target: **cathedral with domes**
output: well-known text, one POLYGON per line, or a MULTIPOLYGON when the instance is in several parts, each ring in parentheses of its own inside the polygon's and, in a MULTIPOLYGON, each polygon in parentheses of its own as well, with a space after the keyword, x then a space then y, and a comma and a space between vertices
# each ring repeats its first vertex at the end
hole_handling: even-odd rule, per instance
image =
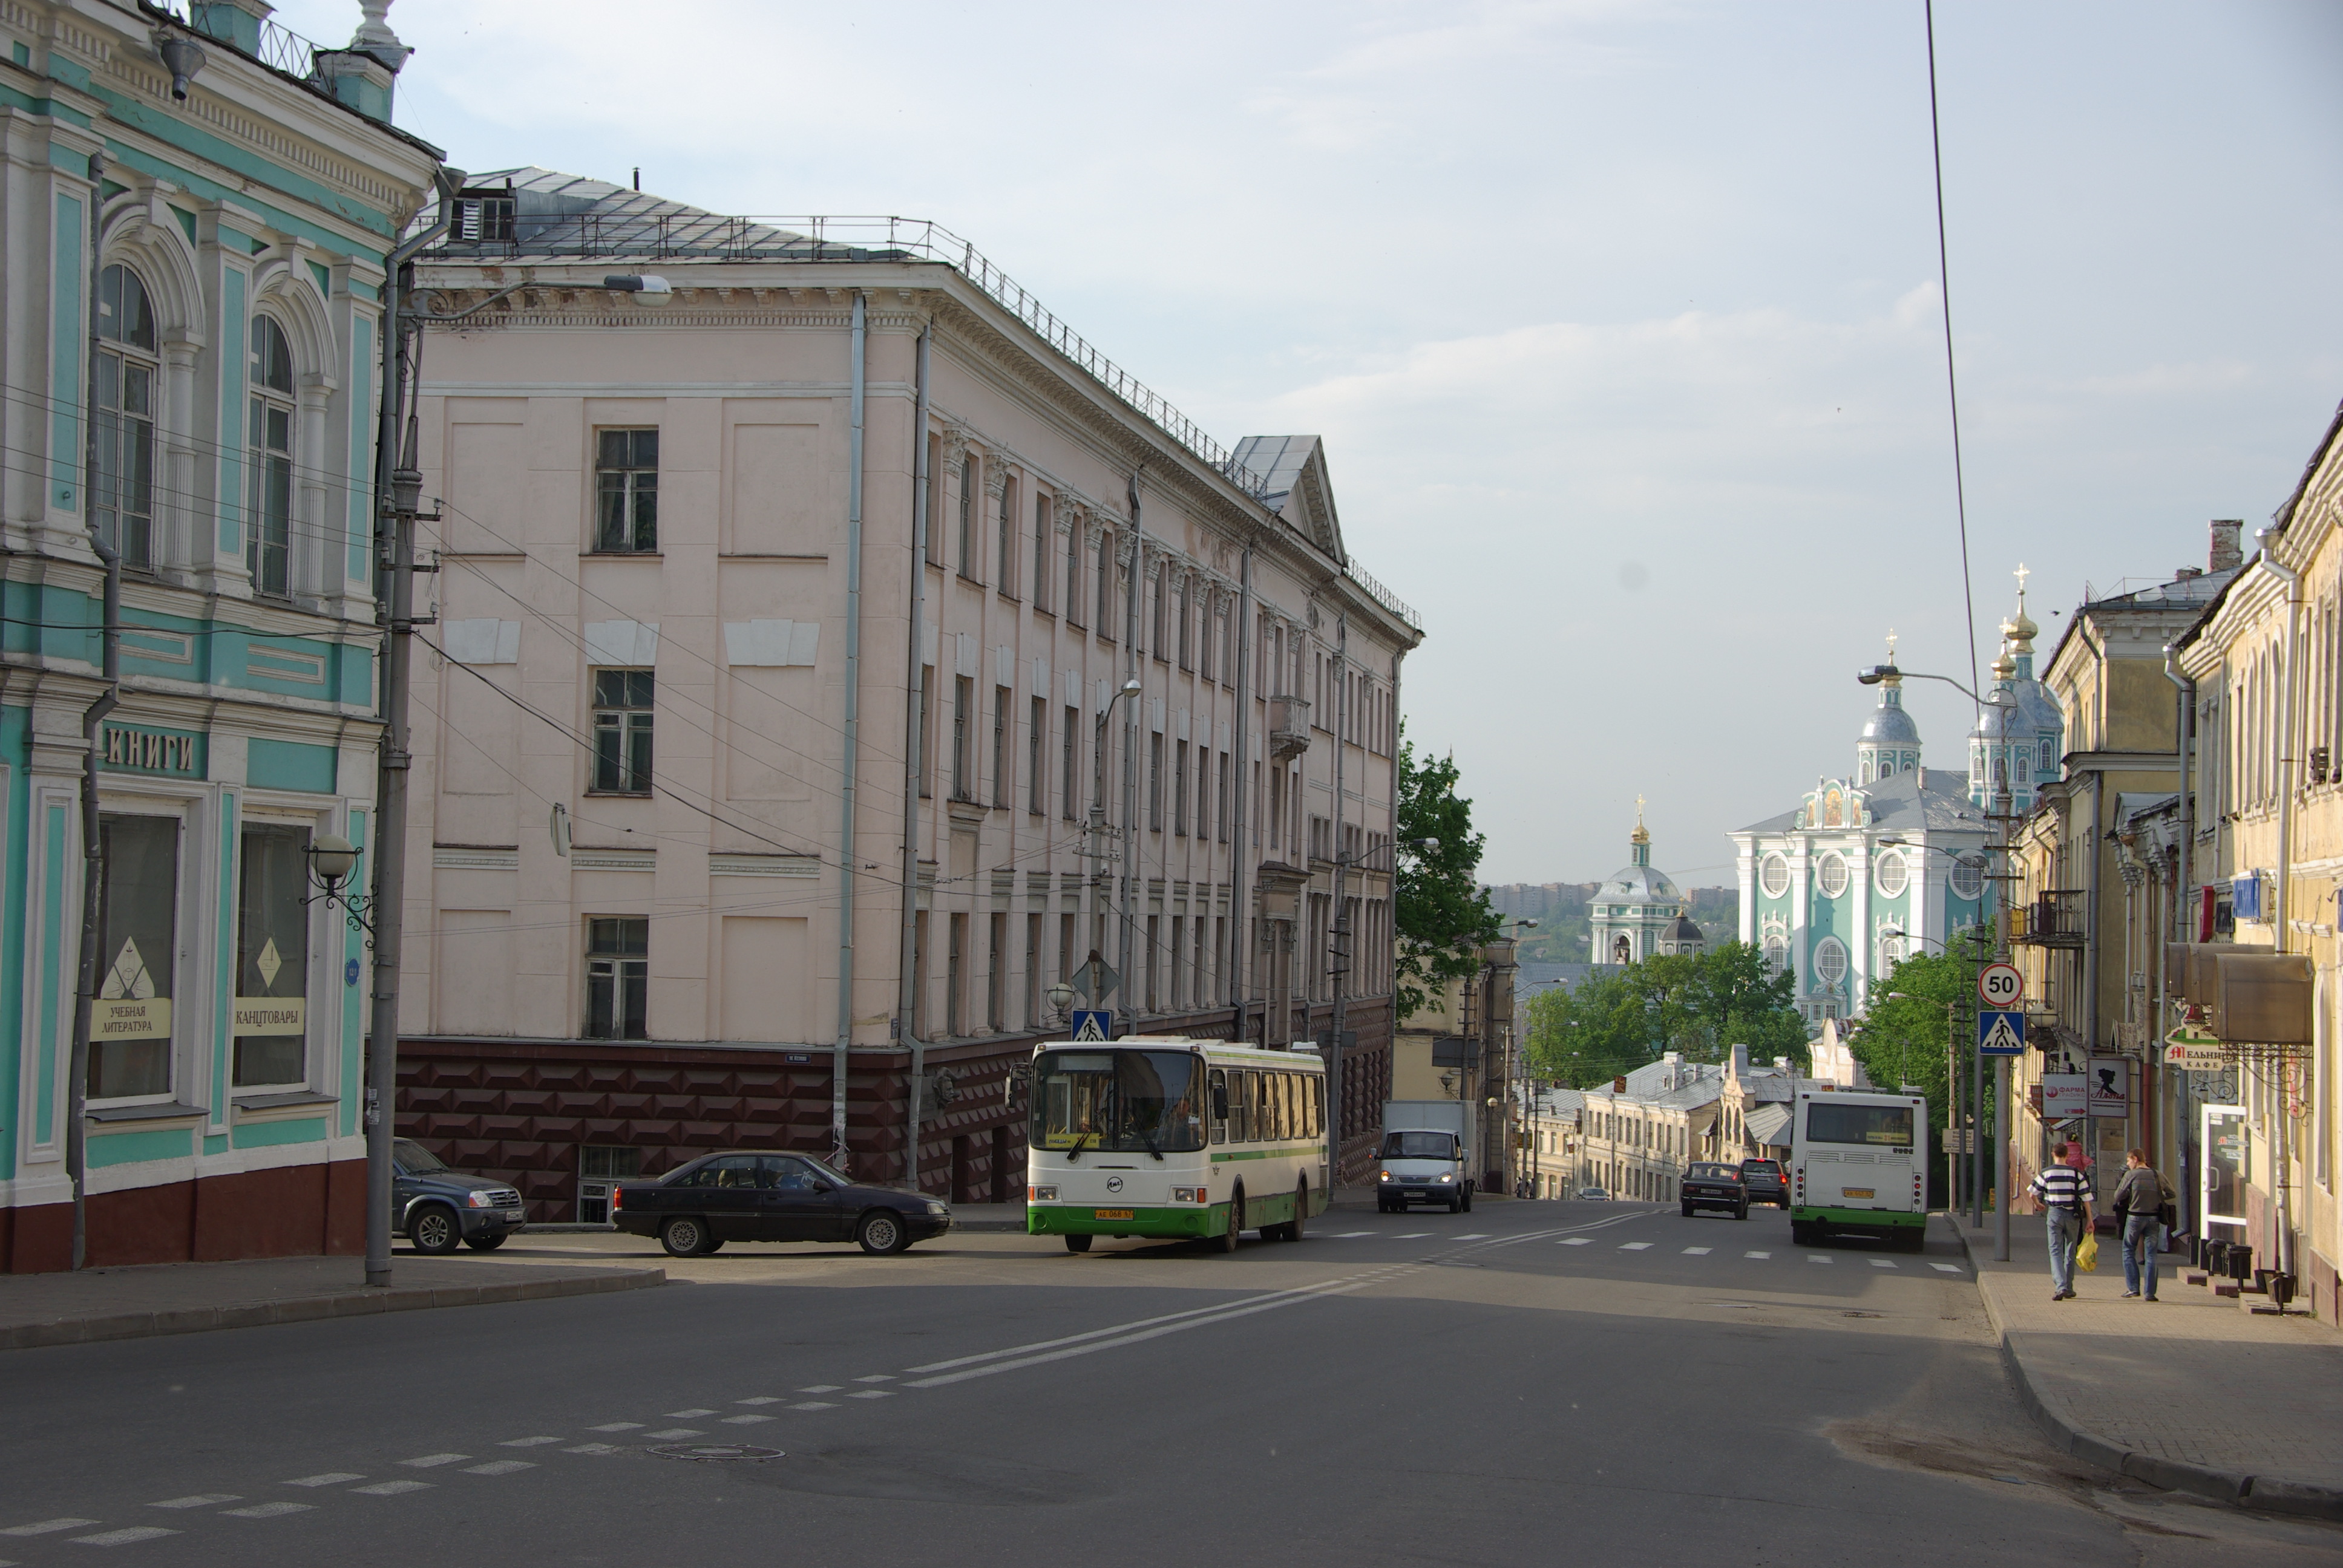
POLYGON ((1637 821, 1630 838, 1631 861, 1601 883, 1590 904, 1591 959, 1597 964, 1623 965, 1657 956, 1698 953, 1705 949, 1705 938, 1687 913, 1684 898, 1669 878, 1651 866, 1650 836, 1643 821, 1643 800, 1637 799, 1637 821))
POLYGON ((2033 674, 2035 624, 2025 613, 2022 567, 2017 611, 2004 624, 1986 707, 1969 735, 1966 772, 1926 767, 1918 726, 1904 705, 1903 677, 1895 664, 1895 638, 1877 680, 1877 700, 1859 732, 1852 773, 1822 776, 1795 808, 1729 834, 1736 847, 1741 940, 1760 948, 1772 966, 1795 975, 1795 1002, 1811 1024, 1862 1011, 1869 986, 1908 953, 1939 950, 1954 933, 1988 919, 1993 900, 1986 859, 1994 793, 2006 786, 2012 816, 2032 809, 2039 784, 2058 776, 2065 727, 2058 708, 2033 674))

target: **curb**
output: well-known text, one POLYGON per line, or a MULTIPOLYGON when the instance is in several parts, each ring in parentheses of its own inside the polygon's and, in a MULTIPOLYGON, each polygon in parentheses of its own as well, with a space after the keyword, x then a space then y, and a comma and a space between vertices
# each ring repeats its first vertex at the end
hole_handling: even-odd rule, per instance
POLYGON ((2041 1395, 1990 1292, 1985 1287, 1986 1271, 1969 1231, 1955 1223, 1988 1318, 1997 1337, 2001 1356, 2027 1414, 2059 1450, 2108 1472, 2167 1491, 2181 1492, 2264 1511, 2343 1522, 2343 1488, 2221 1471, 2148 1454, 2107 1441, 2084 1430, 2041 1395))
POLYGON ((0 1351, 34 1348, 377 1314, 396 1312, 572 1297, 661 1286, 667 1282, 663 1268, 593 1275, 469 1286, 397 1289, 364 1293, 304 1297, 224 1307, 131 1313, 0 1327, 0 1351))

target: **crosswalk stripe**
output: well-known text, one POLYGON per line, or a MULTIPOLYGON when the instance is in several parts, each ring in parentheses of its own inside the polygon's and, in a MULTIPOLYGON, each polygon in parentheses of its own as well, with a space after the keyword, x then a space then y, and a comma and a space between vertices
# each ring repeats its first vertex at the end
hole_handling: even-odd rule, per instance
POLYGON ((1806 1260, 1811 1263, 1828 1264, 1834 1261, 1831 1257, 1825 1255, 1809 1253, 1806 1260))
POLYGON ((1707 1247, 1689 1247, 1683 1250, 1684 1255, 1707 1255, 1713 1250, 1707 1247))
POLYGON ((1579 1246, 1590 1244, 1591 1238, 1582 1237, 1573 1237, 1563 1240, 1556 1244, 1566 1246, 1579 1246))
POLYGON ((1654 1243, 1646 1241, 1634 1241, 1622 1244, 1620 1250, 1627 1250, 1631 1251, 1649 1249, 1654 1243))
POLYGON ((1750 1251, 1744 1253, 1745 1259, 1764 1260, 1770 1259, 1771 1253, 1765 1251, 1750 1251))
POLYGON ((1959 1266, 1942 1262, 1932 1262, 1930 1266, 1939 1271, 1956 1274, 1963 1272, 1959 1266))
POLYGON ((1473 1232, 1460 1235, 1453 1239, 1459 1241, 1481 1239, 1488 1239, 1490 1233, 1473 1232))
POLYGON ((1366 1231, 1337 1233, 1331 1239, 1352 1239, 1371 1236, 1376 1232, 1366 1231))
POLYGON ((1899 1266, 1892 1261, 1881 1259, 1871 1259, 1871 1265, 1876 1268, 1896 1269, 1899 1266))

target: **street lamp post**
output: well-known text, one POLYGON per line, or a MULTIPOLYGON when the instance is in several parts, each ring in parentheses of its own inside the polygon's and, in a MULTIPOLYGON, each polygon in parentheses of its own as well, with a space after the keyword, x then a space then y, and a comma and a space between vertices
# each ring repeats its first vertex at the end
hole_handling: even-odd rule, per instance
MULTIPOLYGON (((1534 1130, 1531 1124, 1530 1108, 1531 1104, 1525 1040, 1514 1040, 1508 1020, 1506 1038, 1508 1050, 1514 1060, 1509 1064, 1514 1070, 1509 1072, 1521 1109, 1517 1151, 1534 1156, 1534 1130)), ((1535 919, 1522 918, 1500 922, 1500 933, 1510 928, 1520 930, 1535 929, 1539 923, 1535 919)), ((1522 1161, 1509 1160, 1508 1164, 1515 1167, 1515 1196, 1522 1196, 1522 1177, 1518 1167, 1522 1161)))
MULTIPOLYGON (((2006 884, 2014 879, 2008 869, 2009 850, 2006 828, 2011 817, 2010 784, 2006 757, 1996 756, 1992 762, 1993 792, 1987 816, 1993 826, 1988 852, 1999 858, 1999 869, 1988 876, 1996 883, 1995 961, 2006 963, 2010 956, 2006 884)), ((2010 1254, 2008 1149, 2003 1131, 2009 1091, 2008 1058, 1996 1055, 1995 1070, 1995 1149, 1993 1166, 1996 1198, 1995 1261, 2007 1261, 2010 1254)), ((1992 707, 1998 715, 1993 731, 1997 744, 2006 744, 2016 704, 2014 698, 1998 691, 1987 699, 1951 678, 1901 670, 1892 665, 1881 665, 1856 675, 1859 684, 1873 685, 1896 678, 1932 679, 1956 688, 1980 708, 1992 707)))

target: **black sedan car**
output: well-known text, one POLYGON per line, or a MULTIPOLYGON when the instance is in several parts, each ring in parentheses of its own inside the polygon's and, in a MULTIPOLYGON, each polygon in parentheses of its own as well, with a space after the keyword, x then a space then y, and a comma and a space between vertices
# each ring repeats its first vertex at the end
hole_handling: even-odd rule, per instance
POLYGON ((613 1190, 610 1218, 618 1231, 659 1238, 669 1254, 678 1257, 705 1256, 730 1241, 856 1242, 869 1254, 891 1254, 947 1231, 952 1222, 948 1204, 918 1192, 853 1181, 817 1159, 801 1154, 736 1150, 699 1157, 654 1181, 623 1181, 613 1190))
POLYGON ((1788 1186, 1780 1162, 1774 1159, 1752 1159, 1742 1160, 1740 1168, 1752 1201, 1771 1203, 1778 1208, 1786 1209, 1790 1206, 1788 1186))
POLYGON ((1698 1162, 1689 1166, 1680 1184, 1680 1204, 1682 1216, 1690 1218, 1700 1209, 1720 1209, 1731 1213, 1735 1220, 1746 1220, 1751 1198, 1739 1166, 1718 1162, 1698 1162))

